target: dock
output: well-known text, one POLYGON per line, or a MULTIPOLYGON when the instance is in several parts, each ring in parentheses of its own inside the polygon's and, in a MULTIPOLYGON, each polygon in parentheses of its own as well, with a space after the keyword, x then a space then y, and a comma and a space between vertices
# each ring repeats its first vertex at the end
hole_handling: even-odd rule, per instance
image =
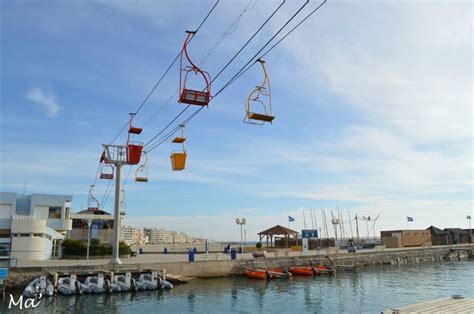
POLYGON ((453 297, 434 300, 429 301, 406 306, 398 308, 390 309, 383 311, 382 314, 392 314, 415 313, 474 313, 474 299, 466 298, 459 296, 451 296, 453 297))

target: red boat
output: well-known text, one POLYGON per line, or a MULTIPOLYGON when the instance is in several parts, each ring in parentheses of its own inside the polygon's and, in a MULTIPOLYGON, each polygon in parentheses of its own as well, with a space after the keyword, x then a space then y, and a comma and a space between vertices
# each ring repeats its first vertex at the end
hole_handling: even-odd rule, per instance
POLYGON ((314 268, 315 273, 318 274, 333 274, 337 271, 333 268, 325 265, 316 265, 314 268))
POLYGON ((245 275, 246 273, 247 277, 256 279, 265 280, 269 279, 270 277, 267 271, 265 270, 246 270, 245 275))
POLYGON ((313 276, 314 274, 313 268, 311 267, 291 267, 288 271, 294 275, 307 276, 313 276))

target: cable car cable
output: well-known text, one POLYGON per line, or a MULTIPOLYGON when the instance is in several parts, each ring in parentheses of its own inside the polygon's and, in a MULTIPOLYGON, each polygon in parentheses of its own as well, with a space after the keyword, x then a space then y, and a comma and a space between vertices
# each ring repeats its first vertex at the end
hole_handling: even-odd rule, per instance
POLYGON ((309 2, 309 0, 306 0, 305 2, 285 23, 266 43, 252 58, 250 58, 248 62, 230 79, 213 97, 215 97, 221 93, 224 90, 231 84, 232 84, 235 79, 252 61, 258 56, 260 52, 264 50, 283 29, 298 15, 309 2))
MULTIPOLYGON (((237 79, 250 68, 256 63, 253 63, 250 67, 246 68, 257 55, 279 34, 283 29, 307 4, 310 1, 308 0, 303 5, 283 26, 248 62, 212 97, 214 98, 233 83, 237 79)), ((299 27, 312 15, 323 5, 328 1, 325 0, 312 11, 302 20, 270 48, 263 54, 266 55, 272 50, 286 38, 290 34, 299 27)), ((200 107, 202 108, 197 109, 193 114, 182 122, 181 125, 185 125, 201 111, 205 107, 200 107)), ((155 149, 167 140, 163 140, 158 143, 151 148, 146 151, 149 152, 155 149)), ((259 58, 255 61, 257 62, 259 58)), ((168 138, 172 136, 171 134, 168 138)), ((162 130, 161 133, 165 130, 162 130)))
MULTIPOLYGON (((169 72, 172 67, 176 62, 179 58, 181 54, 181 51, 180 51, 166 70, 155 84, 138 108, 134 113, 136 115, 142 108, 154 92, 159 85, 169 72)), ((216 1, 211 9, 210 9, 205 17, 201 22, 189 42, 191 42, 194 37, 201 28, 203 25, 207 20, 218 4, 220 0, 216 0, 216 1)), ((128 124, 128 121, 120 130, 118 134, 114 137, 110 144, 113 144, 115 141, 126 128, 128 124)))
MULTIPOLYGON (((280 9, 286 1, 287 0, 283 0, 280 4, 265 21, 257 30, 247 41, 237 52, 227 63, 218 73, 211 81, 211 83, 215 81, 222 73, 235 59, 242 51, 253 39, 260 31, 272 18, 280 9)), ((306 0, 307 2, 310 0, 306 0)), ((212 96, 215 97, 216 95, 212 96)))
MULTIPOLYGON (((288 36, 295 30, 310 17, 318 10, 328 1, 326 0, 322 0, 324 1, 320 4, 313 10, 302 20, 297 24, 280 39, 271 47, 263 54, 256 60, 261 59, 262 59, 272 50, 282 41, 288 36)), ((250 69, 253 65, 253 64, 248 67, 233 80, 229 85, 231 84, 250 69)))
MULTIPOLYGON (((176 62, 181 54, 181 50, 166 70, 145 98, 138 108, 134 113, 135 116, 142 108, 166 76, 169 72, 172 67, 176 62)), ((216 1, 212 7, 208 12, 197 28, 193 37, 188 41, 191 42, 194 37, 204 24, 217 6, 220 0, 216 0, 216 1)), ((128 122, 123 125, 123 126, 109 144, 113 144, 122 133, 128 126, 128 122)), ((96 183, 99 174, 98 171, 94 180, 94 184, 96 183)), ((100 168, 100 163, 99 166, 100 168)))
MULTIPOLYGON (((258 0, 251 0, 249 3, 237 17, 224 33, 221 36, 214 46, 210 49, 206 56, 200 61, 200 65, 204 64, 209 56, 216 50, 218 45, 222 44, 225 37, 235 31, 236 28, 242 16, 248 11, 252 10, 258 0), (233 26, 234 30, 229 31, 233 26)), ((164 107, 166 105, 172 100, 179 91, 178 89, 176 92, 172 94, 168 100, 157 109, 150 119, 145 122, 144 126, 150 123, 156 116, 164 107)), ((211 83, 216 79, 214 78, 211 83)))
MULTIPOLYGON (((249 60, 215 95, 212 97, 214 98, 217 96, 230 85, 233 81, 254 59, 260 52, 264 50, 277 35, 290 23, 309 2, 309 0, 306 0, 305 2, 285 23, 259 51, 253 56, 249 60)), ((283 0, 280 4, 250 38, 237 52, 228 62, 218 73, 211 81, 211 83, 225 70, 258 33, 278 11, 287 0, 283 0)), ((175 119, 161 130, 158 134, 162 134, 178 117, 175 117, 175 119)), ((200 107, 192 116, 193 117, 199 113, 204 107, 200 107)), ((157 134, 152 140, 147 142, 144 146, 146 146, 152 141, 158 136, 157 134)), ((180 115, 185 111, 183 110, 179 115, 180 115)), ((190 106, 188 105, 185 110, 190 106)), ((153 149, 157 147, 153 147, 153 149)))
POLYGON ((216 42, 206 55, 200 62, 200 66, 206 63, 208 58, 212 55, 219 45, 221 45, 224 41, 227 36, 232 34, 237 28, 239 24, 241 19, 245 13, 252 10, 255 6, 257 2, 257 0, 250 0, 250 1, 237 17, 234 20, 229 26, 226 30, 216 42))
MULTIPOLYGON (((235 59, 245 48, 261 30, 273 17, 280 9, 284 4, 287 0, 283 0, 277 7, 264 22, 257 30, 247 41, 234 55, 227 63, 218 73, 211 81, 210 83, 214 82, 223 72, 235 59)), ((180 116, 189 108, 189 104, 173 120, 155 135, 152 139, 145 143, 144 147, 148 146, 152 142, 159 136, 180 116)), ((204 108, 199 108, 198 111, 199 112, 204 108)), ((306 5, 309 0, 307 0, 306 5)), ((213 96, 214 98, 217 94, 213 96)))
POLYGON ((174 119, 170 122, 159 132, 151 139, 144 144, 144 149, 147 146, 159 136, 170 126, 191 106, 189 105, 187 105, 174 119))

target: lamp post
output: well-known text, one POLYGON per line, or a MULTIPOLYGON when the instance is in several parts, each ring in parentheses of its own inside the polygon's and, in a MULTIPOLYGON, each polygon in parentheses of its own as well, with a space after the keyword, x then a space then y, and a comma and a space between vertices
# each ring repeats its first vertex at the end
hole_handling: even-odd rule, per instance
POLYGON ((471 217, 472 219, 471 215, 467 215, 466 218, 468 220, 469 224, 469 234, 470 236, 469 243, 473 242, 472 241, 472 234, 471 221, 471 217))
POLYGON ((241 219, 239 218, 236 219, 236 224, 239 225, 240 225, 241 233, 241 259, 243 259, 243 252, 244 254, 243 247, 243 227, 246 223, 246 219, 244 218, 241 219))
POLYGON ((90 239, 90 235, 91 223, 91 219, 88 219, 87 223, 88 227, 88 232, 87 230, 88 235, 87 242, 87 265, 89 265, 89 255, 90 239))

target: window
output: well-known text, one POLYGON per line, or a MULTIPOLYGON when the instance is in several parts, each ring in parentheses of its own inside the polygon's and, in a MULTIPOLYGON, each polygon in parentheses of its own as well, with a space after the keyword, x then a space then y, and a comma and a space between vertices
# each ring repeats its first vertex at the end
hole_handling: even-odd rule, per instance
POLYGON ((49 207, 49 213, 48 218, 51 219, 61 219, 61 212, 62 208, 60 207, 49 207))
POLYGON ((21 232, 20 237, 30 237, 30 234, 28 233, 22 233, 21 232))
POLYGON ((38 237, 42 238, 43 236, 43 234, 39 233, 35 233, 34 232, 33 237, 38 237))

